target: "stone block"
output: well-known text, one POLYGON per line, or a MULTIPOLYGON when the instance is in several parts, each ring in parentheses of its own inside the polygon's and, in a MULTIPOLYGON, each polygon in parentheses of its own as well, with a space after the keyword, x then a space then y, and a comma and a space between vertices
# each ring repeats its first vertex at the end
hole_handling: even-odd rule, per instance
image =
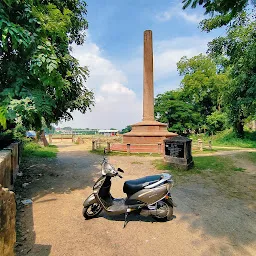
POLYGON ((7 189, 1 187, 1 184, 0 187, 0 255, 3 256, 14 256, 14 249, 16 240, 15 221, 16 215, 16 211, 15 194, 7 189))

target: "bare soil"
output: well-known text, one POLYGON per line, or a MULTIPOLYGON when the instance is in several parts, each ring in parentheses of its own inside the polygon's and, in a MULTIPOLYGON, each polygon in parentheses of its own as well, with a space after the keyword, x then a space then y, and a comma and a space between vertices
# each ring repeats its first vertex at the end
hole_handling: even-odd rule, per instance
MULTIPOLYGON (((24 175, 18 178, 16 184, 17 205, 18 209, 17 218, 17 255, 44 256, 51 255, 58 256, 103 255, 108 256, 125 255, 206 255, 256 255, 256 229, 255 184, 256 170, 250 161, 238 162, 246 170, 242 172, 235 172, 231 175, 215 176, 218 174, 197 175, 187 176, 175 184, 172 192, 174 199, 178 206, 174 210, 175 218, 171 221, 164 223, 155 222, 152 218, 147 218, 139 216, 129 216, 129 224, 123 229, 124 216, 110 217, 103 213, 97 218, 90 220, 84 220, 82 214, 83 201, 92 191, 92 187, 95 181, 100 175, 100 167, 102 156, 89 153, 85 145, 64 144, 58 143, 59 151, 57 159, 26 159, 21 166, 24 175), (33 203, 27 206, 22 205, 21 200, 32 199, 33 203), (24 189, 21 185, 25 183, 29 183, 24 189)), ((114 178, 112 184, 112 196, 117 197, 124 197, 122 187, 124 181, 158 173, 152 164, 154 157, 122 156, 112 156, 108 158, 112 164, 125 170, 124 179, 114 178)))

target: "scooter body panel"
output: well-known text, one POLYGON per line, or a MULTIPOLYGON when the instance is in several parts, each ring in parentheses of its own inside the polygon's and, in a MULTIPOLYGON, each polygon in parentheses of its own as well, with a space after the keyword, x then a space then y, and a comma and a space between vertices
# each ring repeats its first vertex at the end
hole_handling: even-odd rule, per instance
POLYGON ((151 204, 155 203, 165 197, 168 193, 168 184, 164 184, 162 185, 154 188, 148 189, 143 189, 130 196, 131 197, 127 198, 127 202, 131 201, 135 201, 133 202, 139 201, 146 204, 151 204))

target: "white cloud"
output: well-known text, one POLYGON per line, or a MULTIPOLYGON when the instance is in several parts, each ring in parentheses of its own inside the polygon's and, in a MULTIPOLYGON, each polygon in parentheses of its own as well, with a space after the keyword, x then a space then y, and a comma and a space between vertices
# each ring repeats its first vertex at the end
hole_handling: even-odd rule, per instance
POLYGON ((135 123, 141 120, 142 114, 142 103, 136 96, 134 91, 127 87, 128 81, 126 74, 122 70, 117 67, 108 59, 104 57, 104 53, 96 44, 91 41, 89 37, 83 46, 73 46, 73 54, 79 61, 81 66, 88 66, 90 73, 90 75, 85 85, 89 88, 92 89, 95 95, 95 107, 92 108, 92 111, 82 115, 80 112, 76 111, 72 114, 74 119, 68 122, 63 122, 59 124, 61 127, 68 126, 79 128, 116 128, 120 129, 125 127, 127 125, 135 123))
POLYGON ((184 56, 190 58, 201 53, 205 53, 207 49, 207 44, 211 39, 210 37, 206 38, 196 37, 180 37, 169 40, 159 41, 156 42, 155 47, 154 58, 155 78, 156 82, 158 80, 164 79, 171 75, 178 75, 177 70, 177 62, 184 56))
MULTIPOLYGON (((87 65, 90 71, 90 76, 86 82, 86 86, 93 90, 95 94, 95 107, 92 108, 92 112, 84 114, 77 112, 73 112, 74 120, 72 121, 63 123, 59 126, 68 126, 86 128, 116 128, 120 129, 126 126, 140 121, 142 117, 142 99, 137 95, 141 95, 143 88, 143 50, 141 46, 137 46, 141 53, 138 57, 127 60, 120 61, 119 65, 114 65, 111 61, 104 56, 104 52, 94 43, 89 39, 84 46, 74 47, 73 55, 79 60, 81 65, 87 65)), ((154 49, 154 69, 155 95, 165 91, 177 88, 181 79, 178 75, 176 64, 183 56, 191 57, 206 52, 207 44, 212 38, 210 37, 201 37, 194 36, 190 37, 179 37, 168 40, 153 41, 154 49)), ((131 49, 131 51, 136 51, 136 49, 131 49)))
POLYGON ((173 5, 165 11, 159 13, 155 16, 157 20, 161 22, 165 22, 170 20, 174 18, 181 18, 188 22, 197 23, 204 19, 204 16, 200 14, 189 14, 187 11, 183 10, 182 9, 182 5, 180 4, 175 4, 177 5, 173 5))

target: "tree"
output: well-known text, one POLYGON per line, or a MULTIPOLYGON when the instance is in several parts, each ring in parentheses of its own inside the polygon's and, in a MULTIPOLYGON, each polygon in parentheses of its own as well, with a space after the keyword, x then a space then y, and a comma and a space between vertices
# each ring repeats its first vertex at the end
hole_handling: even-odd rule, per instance
POLYGON ((177 64, 178 71, 181 76, 184 76, 181 82, 182 93, 182 97, 184 101, 191 103, 196 111, 200 114, 201 118, 202 125, 206 123, 206 117, 216 110, 221 110, 223 103, 223 90, 225 90, 226 85, 228 82, 228 78, 227 74, 222 71, 220 67, 216 64, 210 56, 200 54, 200 55, 191 58, 183 57, 177 64))
POLYGON ((120 134, 123 134, 131 131, 132 129, 131 125, 126 126, 124 129, 121 130, 120 134))
POLYGON ((211 18, 203 20, 200 24, 201 28, 206 31, 209 31, 215 28, 216 28, 229 24, 232 20, 236 19, 238 15, 242 12, 251 4, 252 6, 256 6, 256 1, 254 0, 183 0, 183 9, 185 9, 189 7, 195 8, 200 5, 205 9, 205 14, 210 14, 211 18))
POLYGON ((228 124, 228 119, 227 114, 220 111, 216 111, 211 114, 212 115, 207 116, 207 121, 206 119, 207 127, 208 131, 212 134, 214 134, 218 131, 222 131, 226 129, 228 124))
POLYGON ((168 130, 174 132, 181 134, 189 132, 189 130, 195 129, 199 127, 200 117, 198 113, 194 110, 194 106, 190 103, 181 100, 181 91, 169 91, 165 93, 157 95, 155 102, 155 115, 157 120, 163 123, 168 123, 168 130))
POLYGON ((86 12, 86 3, 81 0, 49 0, 45 1, 17 0, 4 0, 0 2, 0 43, 1 47, 0 52, 0 103, 0 119, 2 127, 9 128, 17 124, 21 124, 30 129, 41 129, 44 122, 47 126, 62 119, 68 120, 72 118, 71 112, 77 109, 83 113, 87 111, 93 103, 93 93, 84 86, 84 82, 88 75, 88 71, 86 67, 80 67, 78 62, 71 54, 70 44, 74 43, 79 44, 83 43, 87 26, 87 22, 85 18, 86 12))
POLYGON ((237 134, 242 137, 244 133, 243 129, 244 127, 245 119, 256 114, 256 74, 256 40, 255 42, 256 34, 255 28, 256 26, 256 21, 251 19, 246 13, 242 13, 239 18, 228 30, 226 36, 217 38, 209 43, 209 51, 212 57, 217 57, 222 56, 226 58, 225 67, 230 69, 230 81, 224 94, 224 101, 227 107, 229 118, 237 134))

